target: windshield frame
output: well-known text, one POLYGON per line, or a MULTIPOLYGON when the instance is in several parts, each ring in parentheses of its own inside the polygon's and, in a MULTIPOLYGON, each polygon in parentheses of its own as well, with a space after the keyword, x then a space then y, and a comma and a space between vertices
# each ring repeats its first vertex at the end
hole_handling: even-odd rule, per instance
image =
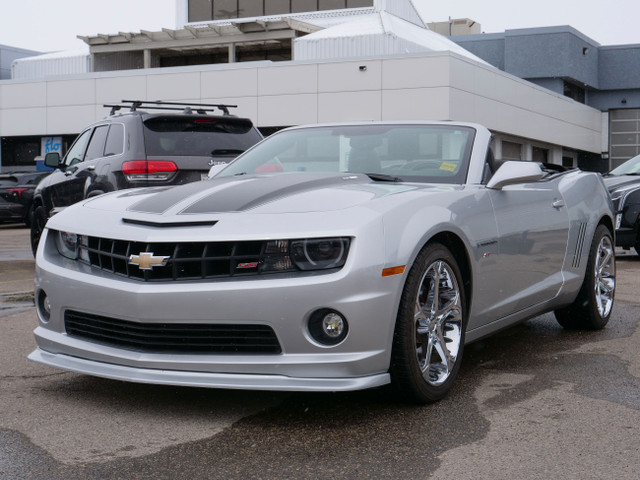
POLYGON ((216 178, 240 175, 283 174, 302 171, 343 174, 358 173, 370 174, 373 180, 417 183, 460 184, 466 183, 477 130, 472 125, 452 123, 417 123, 407 122, 373 123, 325 124, 286 128, 270 136, 240 156, 215 175, 216 178), (331 154, 322 159, 315 157, 306 164, 305 156, 312 157, 308 152, 314 140, 320 140, 317 150, 326 150, 331 154), (357 148, 367 152, 363 168, 353 168, 357 148), (401 151, 406 158, 397 155, 401 151), (290 150, 296 150, 296 155, 292 154, 290 150), (406 147, 411 144, 411 152, 406 147))

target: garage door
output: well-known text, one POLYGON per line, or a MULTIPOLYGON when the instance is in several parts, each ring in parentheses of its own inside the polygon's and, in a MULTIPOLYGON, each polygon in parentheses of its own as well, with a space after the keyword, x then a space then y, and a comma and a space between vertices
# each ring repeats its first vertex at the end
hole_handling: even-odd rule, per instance
POLYGON ((625 109, 621 110, 610 110, 610 150, 611 168, 615 168, 630 158, 640 154, 640 109, 625 109))

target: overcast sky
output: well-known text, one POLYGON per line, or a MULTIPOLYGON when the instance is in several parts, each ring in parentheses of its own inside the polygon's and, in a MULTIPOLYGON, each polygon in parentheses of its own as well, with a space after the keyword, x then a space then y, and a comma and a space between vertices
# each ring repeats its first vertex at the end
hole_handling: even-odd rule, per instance
MULTIPOLYGON (((120 31, 133 32, 144 30, 158 31, 164 28, 175 28, 175 0, 0 0, 0 44, 43 52, 84 48, 85 44, 76 35, 114 34, 120 31)), ((481 24, 483 33, 502 32, 507 29, 549 26, 570 25, 602 45, 611 45, 635 43, 640 44, 640 29, 637 24, 640 17, 640 0, 538 0, 532 1, 506 0, 414 0, 426 21, 445 21, 449 18, 470 18, 481 24)))

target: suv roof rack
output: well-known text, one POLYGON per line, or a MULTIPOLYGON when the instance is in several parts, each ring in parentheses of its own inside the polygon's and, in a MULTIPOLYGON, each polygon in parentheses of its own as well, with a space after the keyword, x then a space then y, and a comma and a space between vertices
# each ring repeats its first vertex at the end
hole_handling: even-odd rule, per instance
POLYGON ((219 104, 204 104, 189 102, 149 101, 131 100, 121 100, 121 104, 106 104, 102 106, 111 108, 110 115, 114 115, 115 113, 123 108, 129 108, 129 112, 136 112, 138 108, 162 110, 177 110, 182 111, 186 114, 196 113, 205 114, 208 112, 213 112, 217 109, 222 111, 223 115, 230 115, 229 108, 237 108, 237 105, 219 104))

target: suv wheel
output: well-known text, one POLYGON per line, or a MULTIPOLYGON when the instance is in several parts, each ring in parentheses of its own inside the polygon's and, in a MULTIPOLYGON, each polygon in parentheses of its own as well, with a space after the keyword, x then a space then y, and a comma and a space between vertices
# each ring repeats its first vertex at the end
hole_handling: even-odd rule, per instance
POLYGON ((47 220, 47 214, 45 208, 42 206, 38 206, 33 212, 31 220, 31 227, 30 236, 31 246, 34 257, 35 257, 37 250, 40 238, 45 227, 47 220))

